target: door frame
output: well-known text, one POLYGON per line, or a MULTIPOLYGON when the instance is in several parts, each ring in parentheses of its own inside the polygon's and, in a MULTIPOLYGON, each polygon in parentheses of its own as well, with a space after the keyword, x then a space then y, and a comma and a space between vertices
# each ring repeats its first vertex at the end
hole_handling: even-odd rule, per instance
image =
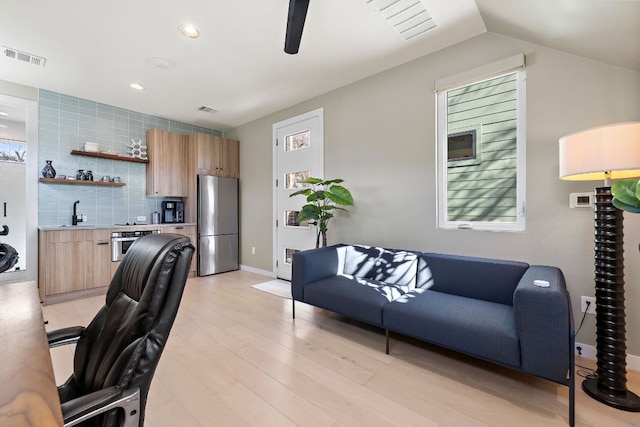
POLYGON ((272 272, 276 278, 278 274, 277 264, 278 260, 278 246, 276 221, 278 220, 278 214, 277 191, 276 181, 279 177, 277 175, 278 166, 277 161, 278 154, 277 135, 279 128, 292 125, 298 122, 304 121, 314 117, 318 117, 320 125, 319 127, 318 142, 320 145, 318 152, 318 162, 321 173, 320 179, 324 176, 324 108, 320 107, 311 111, 277 122, 272 125, 272 186, 273 190, 272 195, 273 214, 272 219, 272 252, 273 256, 272 265, 272 272))

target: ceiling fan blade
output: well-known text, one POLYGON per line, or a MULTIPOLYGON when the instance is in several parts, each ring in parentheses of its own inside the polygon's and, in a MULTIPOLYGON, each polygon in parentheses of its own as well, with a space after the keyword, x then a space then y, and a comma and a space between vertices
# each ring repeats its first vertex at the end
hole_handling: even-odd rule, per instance
POLYGON ((294 54, 298 53, 309 3, 309 0, 290 0, 289 5, 287 25, 284 51, 290 54, 294 54))

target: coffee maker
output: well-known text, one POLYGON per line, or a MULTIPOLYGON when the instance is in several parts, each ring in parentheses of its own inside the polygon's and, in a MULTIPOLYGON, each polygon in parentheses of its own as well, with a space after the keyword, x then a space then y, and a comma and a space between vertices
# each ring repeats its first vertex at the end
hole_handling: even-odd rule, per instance
POLYGON ((172 201, 166 200, 161 202, 162 216, 162 223, 184 223, 184 203, 181 201, 172 201))

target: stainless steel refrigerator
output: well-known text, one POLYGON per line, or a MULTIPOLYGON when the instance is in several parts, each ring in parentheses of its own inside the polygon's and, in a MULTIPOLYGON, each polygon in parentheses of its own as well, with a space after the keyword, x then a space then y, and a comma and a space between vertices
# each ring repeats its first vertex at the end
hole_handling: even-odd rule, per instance
POLYGON ((198 175, 198 259, 197 271, 199 276, 209 275, 239 269, 238 242, 238 179, 203 175, 198 175))

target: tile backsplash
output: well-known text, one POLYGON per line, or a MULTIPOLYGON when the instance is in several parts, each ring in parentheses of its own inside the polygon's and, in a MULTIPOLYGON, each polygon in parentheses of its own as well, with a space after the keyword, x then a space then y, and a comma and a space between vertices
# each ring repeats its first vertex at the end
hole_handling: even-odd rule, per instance
POLYGON ((49 159, 58 175, 75 176, 78 169, 91 170, 95 181, 106 175, 111 177, 119 176, 126 185, 119 187, 38 183, 38 226, 70 225, 74 201, 79 200, 78 213, 88 216, 85 225, 109 226, 117 223, 136 222, 137 216, 146 216, 149 223, 152 212, 160 210, 161 197, 146 196, 146 164, 73 155, 69 154, 74 150, 84 150, 84 142, 95 142, 100 144, 100 151, 115 151, 118 155, 127 156, 126 148, 134 137, 146 142, 146 129, 156 128, 184 134, 195 132, 222 136, 221 132, 149 115, 41 89, 39 93, 38 112, 39 143, 38 154, 40 171, 49 159))

